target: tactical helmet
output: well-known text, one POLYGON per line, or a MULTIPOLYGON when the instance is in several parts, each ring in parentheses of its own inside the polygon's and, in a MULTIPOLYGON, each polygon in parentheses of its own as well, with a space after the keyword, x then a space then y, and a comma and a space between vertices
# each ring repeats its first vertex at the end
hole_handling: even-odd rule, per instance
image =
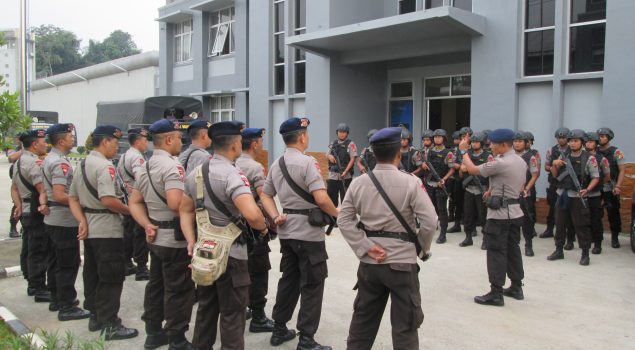
POLYGON ((614 138, 614 133, 610 128, 606 127, 602 127, 597 130, 598 135, 607 135, 610 141, 611 140, 614 138))
POLYGON ((482 132, 477 132, 473 134, 470 139, 471 142, 479 142, 484 143, 486 139, 486 135, 482 132))
POLYGON ((422 139, 426 138, 430 138, 430 139, 434 137, 434 131, 430 129, 428 129, 424 131, 422 135, 422 139))
POLYGON ((535 140, 533 133, 529 132, 528 130, 526 133, 525 131, 525 135, 528 141, 529 140, 530 142, 534 142, 535 140))
POLYGON ((407 139, 412 140, 412 136, 411 132, 407 129, 403 128, 402 131, 401 138, 403 139, 407 139))
POLYGON ((469 134, 471 136, 473 134, 473 130, 469 127, 462 127, 459 131, 459 136, 464 136, 462 135, 469 134))
POLYGON ((594 141, 598 143, 599 143, 599 135, 597 132, 593 131, 590 131, 586 133, 587 139, 587 141, 594 141))
POLYGON ((367 135, 367 139, 369 139, 369 141, 371 137, 377 132, 379 131, 376 129, 373 129, 369 130, 369 131, 367 135))
POLYGON ((452 133, 452 137, 453 141, 455 139, 459 139, 461 135, 460 135, 459 131, 455 131, 452 133))
POLYGON ((485 143, 489 143, 490 142, 489 138, 489 134, 493 131, 489 129, 486 129, 481 132, 484 136, 485 140, 484 141, 485 143))
POLYGON ((337 128, 336 131, 341 131, 349 133, 350 131, 350 129, 348 125, 344 123, 340 123, 337 128))
POLYGON ((557 129, 554 135, 555 138, 567 138, 570 132, 570 130, 569 129, 565 127, 562 127, 557 129))
POLYGON ((526 132, 519 130, 514 134, 513 140, 519 140, 528 141, 527 135, 526 132))
POLYGON ((443 129, 436 129, 433 133, 433 137, 436 136, 443 136, 441 137, 447 138, 447 132, 443 129))
POLYGON ((576 129, 572 130, 568 133, 567 138, 568 140, 573 139, 579 139, 584 142, 587 140, 587 136, 585 131, 580 129, 576 129))

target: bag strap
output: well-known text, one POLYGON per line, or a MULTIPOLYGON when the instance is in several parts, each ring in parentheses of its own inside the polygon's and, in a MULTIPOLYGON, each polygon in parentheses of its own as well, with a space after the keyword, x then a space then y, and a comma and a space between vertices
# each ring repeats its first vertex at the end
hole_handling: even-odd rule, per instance
POLYGON ((422 249, 422 248, 413 229, 408 224, 389 198, 385 191, 375 176, 372 171, 368 171, 367 173, 373 183, 381 196, 389 207, 392 212, 404 228, 412 240, 415 245, 417 255, 419 255, 422 249))
POLYGON ((20 158, 17 163, 17 170, 19 177, 21 181, 24 185, 32 194, 32 195, 36 194, 40 195, 39 194, 35 186, 30 183, 24 176, 22 173, 20 163, 21 165, 21 158, 20 158))
POLYGON ((83 180, 87 189, 92 196, 99 201, 99 197, 98 192, 90 183, 87 177, 86 172, 85 163, 85 159, 83 159, 80 163, 82 174, 83 180))
POLYGON ((184 162, 183 166, 185 170, 186 171, 187 171, 190 158, 194 152, 198 151, 202 151, 206 152, 204 150, 197 148, 191 151, 186 158, 185 162, 184 162))
POLYGON ((212 188, 209 179, 209 164, 210 162, 208 158, 202 165, 202 175, 204 184, 208 194, 215 208, 217 209, 244 232, 247 232, 247 228, 244 222, 240 218, 233 215, 231 213, 222 201, 217 197, 212 188))
MULTIPOLYGON (((164 204, 168 205, 167 199, 159 193, 154 184, 151 176, 150 171, 149 164, 150 160, 146 161, 146 170, 148 177, 149 182, 156 195, 157 195, 164 204)), ((124 170, 125 168, 125 163, 124 165, 124 170)))
POLYGON ((298 184, 292 179, 289 173, 285 163, 284 156, 281 156, 278 162, 284 178, 294 192, 298 195, 304 200, 312 204, 316 204, 315 200, 312 195, 300 188, 298 184))
POLYGON ((135 178, 135 176, 131 173, 130 173, 126 167, 125 156, 127 155, 124 153, 121 158, 122 166, 123 169, 127 176, 128 176, 134 180, 135 178))

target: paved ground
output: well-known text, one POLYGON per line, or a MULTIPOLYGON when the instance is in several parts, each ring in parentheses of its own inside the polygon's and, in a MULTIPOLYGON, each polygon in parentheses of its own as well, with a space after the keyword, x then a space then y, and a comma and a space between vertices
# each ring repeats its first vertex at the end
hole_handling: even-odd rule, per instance
MULTIPOLYGON (((433 245, 433 258, 423 265, 420 275, 422 300, 425 320, 419 332, 422 349, 631 349, 635 343, 635 296, 635 255, 627 247, 627 236, 621 236, 622 248, 618 250, 605 247, 603 255, 591 257, 591 266, 583 267, 578 265, 580 251, 566 252, 565 260, 551 263, 544 258, 553 250, 553 240, 537 239, 535 243, 536 257, 525 259, 525 301, 507 300, 504 308, 484 307, 473 303, 472 297, 488 290, 484 251, 479 250, 482 235, 477 236, 474 247, 462 248, 457 246, 464 234, 450 234, 446 245, 433 245)), ((321 324, 316 339, 337 349, 344 349, 352 308, 357 260, 337 230, 326 240, 329 254, 329 276, 327 280, 321 324)), ((88 332, 86 321, 58 322, 55 313, 48 312, 46 304, 35 304, 26 294, 26 283, 21 277, 0 280, 0 301, 32 328, 63 332, 69 329, 82 339, 96 338, 97 334, 88 332)), ((143 329, 143 324, 140 320, 145 283, 129 277, 125 283, 120 315, 126 325, 143 329)), ((392 349, 389 314, 386 312, 374 349, 392 349)), ((275 295, 280 255, 278 241, 272 243, 272 266, 269 299, 273 299, 275 295)), ((247 349, 269 349, 267 335, 246 333, 247 349)), ((108 349, 142 349, 143 335, 134 340, 108 343, 108 349)), ((7 186, 0 188, 0 204, 8 211, 7 186)), ((0 232, 7 232, 6 213, 0 211, 0 232)), ((5 181, 6 166, 0 158, 0 181, 5 181)), ((295 349, 296 341, 283 345, 279 349, 295 349)), ((0 256, 8 254, 4 242, 0 242, 0 256)), ((82 283, 80 277, 76 283, 81 298, 82 283)), ((267 304, 267 313, 271 314, 272 302, 267 304)))

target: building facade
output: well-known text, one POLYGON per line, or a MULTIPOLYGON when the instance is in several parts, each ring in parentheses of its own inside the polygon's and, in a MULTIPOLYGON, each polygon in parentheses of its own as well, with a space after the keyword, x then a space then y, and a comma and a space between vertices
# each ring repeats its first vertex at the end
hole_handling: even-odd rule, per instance
MULTIPOLYGON (((19 91, 20 79, 20 29, 0 29, 7 44, 0 46, 0 76, 4 79, 5 85, 0 86, 0 94, 6 91, 13 92, 19 91)), ((36 66, 35 61, 35 43, 31 35, 28 35, 27 44, 27 75, 29 81, 33 81, 35 77, 36 66)))
MULTIPOLYGON (((284 148, 276 130, 281 122, 291 116, 311 117, 311 151, 323 151, 334 136, 334 127, 343 121, 351 126, 351 136, 361 147, 369 129, 401 124, 411 129, 417 147, 424 129, 444 128, 450 132, 468 124, 477 129, 505 127, 532 131, 536 137, 536 145, 543 152, 554 143, 553 131, 560 126, 593 130, 601 126, 613 127, 619 144, 628 156, 635 153, 635 144, 629 142, 629 130, 635 130, 635 100, 629 87, 635 77, 634 36, 629 25, 635 10, 635 0, 277 0, 169 0, 159 10, 160 34, 160 94, 201 97, 207 117, 214 121, 233 119, 246 121, 250 126, 268 128, 267 147, 275 158, 284 148)), ((544 188, 547 177, 541 177, 539 187, 544 188)))

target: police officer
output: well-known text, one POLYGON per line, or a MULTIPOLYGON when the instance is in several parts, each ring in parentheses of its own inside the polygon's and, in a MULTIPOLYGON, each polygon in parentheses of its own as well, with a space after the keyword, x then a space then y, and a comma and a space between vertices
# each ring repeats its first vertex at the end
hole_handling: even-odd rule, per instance
MULTIPOLYGON (((230 248, 226 272, 210 286, 197 286, 198 307, 192 345, 198 349, 206 350, 211 349, 216 339, 217 325, 221 332, 221 349, 244 349, 245 310, 248 304, 250 280, 248 269, 248 251, 245 243, 248 233, 244 232, 230 248)), ((213 193, 233 216, 242 216, 247 222, 256 235, 264 236, 268 233, 264 218, 252 195, 249 182, 245 176, 234 164, 242 150, 240 126, 237 122, 224 121, 213 124, 208 130, 208 135, 211 139, 214 155, 208 162, 203 163, 203 177, 207 176, 213 193)), ((186 236, 193 237, 195 229, 195 201, 197 194, 196 171, 187 176, 185 187, 185 195, 182 200, 180 209, 181 225, 186 236)), ((226 226, 231 221, 213 203, 209 192, 205 190, 204 205, 209 214, 211 223, 217 226, 226 226)))
POLYGON ((582 201, 599 183, 598 163, 595 157, 584 150, 583 145, 587 137, 583 130, 575 129, 569 132, 568 137, 570 152, 552 161, 551 173, 558 180, 560 185, 557 191, 558 197, 556 208, 556 233, 555 238, 556 250, 549 256, 548 260, 564 259, 563 247, 565 242, 566 230, 570 223, 574 226, 579 245, 582 250, 580 265, 586 266, 590 264, 589 253, 591 242, 591 231, 588 204, 582 201), (565 163, 570 161, 575 174, 568 173, 565 163), (577 178, 581 188, 576 187, 573 176, 577 178))
MULTIPOLYGON (((373 170, 377 163, 376 159, 373 152, 371 144, 361 150, 360 156, 357 160, 357 165, 362 173, 366 173, 369 169, 373 170)), ((368 141, 378 130, 376 129, 371 129, 367 135, 368 141)))
POLYGON ((329 170, 327 184, 327 192, 333 203, 337 205, 344 197, 347 189, 351 182, 354 171, 355 158, 357 157, 357 149, 355 144, 349 137, 350 128, 344 123, 340 123, 336 130, 337 137, 329 146, 329 150, 326 155, 329 163, 329 170))
MULTIPOLYGON (((455 173, 450 177, 445 185, 449 195, 448 201, 449 221, 455 221, 455 215, 457 208, 457 204, 454 197, 455 179, 457 175, 455 170, 455 173)), ((453 154, 456 156, 461 138, 460 134, 460 130, 457 130, 452 133, 452 145, 449 147, 453 154)), ((457 159, 455 159, 454 165, 456 170, 457 159)))
POLYGON ((434 131, 430 129, 427 129, 423 132, 422 137, 422 147, 420 151, 421 153, 422 158, 426 159, 428 151, 432 148, 433 142, 433 135, 434 131))
POLYGON ((422 171, 421 167, 422 163, 420 152, 416 148, 412 146, 412 134, 408 129, 402 128, 401 142, 401 146, 400 150, 401 158, 399 169, 417 176, 422 171))
POLYGON ((602 245, 604 231, 603 222, 604 210, 602 206, 602 193, 604 189, 610 190, 611 171, 609 162, 607 158, 597 152, 599 145, 599 135, 594 131, 586 132, 587 138, 585 146, 588 153, 596 157, 598 167, 600 182, 594 189, 589 192, 588 198, 592 236, 593 243, 592 254, 601 254, 602 250, 601 243, 602 245))
POLYGON ((541 238, 546 238, 553 237, 553 233, 555 222, 555 214, 556 210, 555 205, 557 198, 557 181, 553 176, 551 172, 551 164, 552 160, 557 159, 562 155, 568 152, 568 146, 567 137, 570 131, 568 128, 562 127, 555 131, 555 137, 557 141, 557 144, 553 146, 547 151, 545 159, 545 170, 548 174, 548 180, 549 186, 547 190, 547 201, 549 208, 547 219, 547 227, 545 231, 538 236, 541 238))
POLYGON ((68 193, 73 177, 73 168, 66 156, 74 146, 75 140, 73 134, 74 124, 55 124, 48 128, 46 133, 50 143, 53 147, 45 159, 42 168, 50 213, 44 217, 45 230, 52 243, 53 253, 51 257, 52 270, 55 275, 55 288, 51 288, 52 300, 49 307, 50 311, 59 311, 57 320, 64 321, 89 318, 90 313, 78 307, 77 293, 74 286, 81 261, 79 243, 77 239, 78 223, 71 213, 68 204, 68 193))
POLYGON ((528 149, 529 141, 528 134, 522 131, 517 131, 514 136, 513 145, 515 153, 524 160, 527 166, 526 180, 523 187, 520 191, 521 208, 524 214, 524 221, 522 227, 522 231, 525 241, 525 256, 529 257, 534 256, 533 245, 534 228, 536 220, 534 215, 535 211, 536 195, 535 184, 540 174, 540 159, 536 150, 528 149))
MULTIPOLYGON (((461 232, 461 221, 463 221, 464 200, 465 192, 462 182, 461 173, 460 174, 461 159, 457 157, 455 160, 454 167, 455 171, 452 179, 453 184, 451 194, 454 210, 449 216, 454 218, 454 225, 448 229, 449 233, 461 232)), ((466 136, 471 137, 473 133, 472 129, 469 127, 463 127, 458 131, 460 139, 466 136)), ((452 150, 453 154, 458 154, 458 144, 455 143, 455 146, 452 150)))
POLYGON ((325 234, 322 227, 310 226, 308 215, 311 210, 321 210, 328 215, 336 217, 338 212, 325 190, 319 165, 315 159, 304 154, 309 145, 309 136, 307 128, 310 122, 307 118, 291 118, 281 124, 279 129, 286 146, 284 154, 272 164, 263 189, 262 202, 269 216, 274 218, 278 229, 282 256, 280 264, 282 275, 279 281, 277 294, 272 316, 275 323, 275 328, 270 341, 271 345, 276 346, 295 338, 295 331, 286 328, 286 324, 291 318, 299 298, 302 298, 297 324, 301 335, 297 349, 330 350, 330 347, 319 344, 313 339, 319 325, 325 282, 328 273, 326 261, 328 257, 325 246, 325 234), (283 159, 289 176, 303 194, 296 193, 284 176, 281 167, 281 159, 283 159), (273 199, 277 194, 284 213, 280 214, 273 199))
POLYGON ((35 302, 51 302, 51 295, 47 287, 47 276, 48 278, 48 287, 55 289, 55 275, 49 262, 52 255, 52 243, 45 231, 43 221, 44 215, 49 213, 45 188, 43 183, 40 157, 46 154, 47 144, 45 140, 45 129, 38 130, 31 130, 21 134, 20 139, 24 148, 20 157, 15 166, 12 182, 12 197, 15 207, 14 216, 20 219, 25 234, 27 257, 28 282, 27 295, 34 295, 35 302))
MULTIPOLYGON (((460 170, 464 175, 461 185, 465 188, 464 195, 464 220, 466 239, 458 245, 464 247, 473 245, 472 237, 476 235, 476 227, 479 226, 483 227, 485 223, 486 212, 486 208, 484 204, 484 198, 487 194, 489 185, 489 180, 483 176, 466 174, 467 170, 466 166, 462 164, 460 170)), ((470 148, 467 153, 474 165, 478 166, 494 160, 492 155, 489 151, 484 151, 482 147, 484 143, 485 137, 482 133, 475 133, 470 139, 470 148)))
POLYGON ((619 235, 621 228, 620 201, 620 196, 625 175, 625 166, 626 162, 624 154, 619 148, 611 145, 611 142, 614 137, 614 132, 609 128, 603 127, 596 130, 600 138, 599 148, 597 152, 607 159, 610 165, 611 179, 610 186, 607 186, 603 192, 604 201, 604 205, 607 209, 608 219, 610 226, 612 237, 612 248, 620 248, 619 235))
MULTIPOLYGON (((267 318, 264 309, 267 300, 266 297, 268 291, 269 271, 271 267, 269 256, 270 248, 268 243, 270 235, 263 239, 248 241, 249 267, 250 278, 252 282, 250 286, 249 295, 249 309, 252 317, 249 328, 250 332, 258 333, 263 332, 272 332, 274 327, 273 321, 267 318)), ((236 166, 244 173, 250 184, 250 189, 257 204, 261 205, 260 201, 260 197, 266 178, 263 165, 255 160, 258 154, 263 151, 263 143, 264 129, 256 128, 246 128, 241 131, 242 139, 242 152, 240 156, 236 161, 236 166)), ((272 233, 271 218, 268 218, 269 233, 272 233)))
POLYGON ((92 136, 93 149, 77 169, 72 181, 69 196, 69 203, 71 211, 78 222, 78 238, 84 241, 84 256, 83 279, 85 300, 83 307, 91 312, 88 328, 92 331, 100 330, 106 341, 137 337, 138 330, 125 327, 118 318, 118 314, 125 275, 125 268, 122 215, 129 215, 129 209, 122 201, 123 194, 116 182, 116 170, 110 160, 117 154, 118 142, 122 135, 121 130, 113 126, 103 125, 94 129, 92 136))
POLYGON ((482 132, 485 138, 485 141, 483 147, 484 151, 491 151, 490 148, 491 143, 489 137, 490 133, 491 135, 492 130, 488 129, 486 129, 482 131, 482 132))
POLYGON ((144 346, 148 350, 170 343, 170 349, 191 349, 191 345, 184 336, 188 328, 195 296, 194 286, 188 266, 191 260, 188 251, 195 243, 194 235, 184 235, 180 228, 178 213, 183 195, 185 171, 176 158, 182 147, 180 130, 175 128, 174 123, 166 119, 162 119, 149 126, 154 148, 153 155, 138 171, 134 188, 130 200, 130 213, 144 230, 151 256, 150 278, 145 290, 143 319, 147 335, 144 346), (165 319, 165 326, 161 325, 165 319))
POLYGON ((520 230, 523 220, 523 212, 519 204, 519 191, 524 184, 527 167, 523 159, 516 155, 512 147, 514 132, 508 129, 496 129, 489 135, 492 151, 496 157, 494 161, 477 166, 472 162, 467 152, 469 139, 465 138, 461 141, 460 150, 463 158, 463 162, 469 174, 489 177, 490 187, 487 205, 487 220, 483 231, 487 254, 487 267, 491 289, 489 293, 473 298, 476 303, 484 305, 504 306, 503 294, 521 301, 524 297, 522 287, 522 280, 524 276, 522 257, 519 246, 520 238, 520 230), (511 282, 511 287, 503 290, 507 274, 511 282))
POLYGON ((420 349, 417 330, 423 321, 418 275, 417 256, 414 239, 420 244, 423 258, 429 257, 430 246, 436 229, 436 213, 421 181, 418 177, 397 170, 400 135, 400 128, 385 128, 376 133, 370 140, 379 163, 373 173, 390 200, 414 232, 417 220, 420 226, 416 235, 410 236, 384 200, 368 175, 360 176, 353 181, 342 205, 338 223, 343 236, 360 261, 358 269, 357 291, 346 349, 370 349, 374 342, 389 296, 391 300, 391 321, 394 349, 420 349))
MULTIPOLYGON (((140 281, 149 279, 149 275, 147 267, 148 259, 148 248, 146 243, 144 229, 136 223, 131 216, 124 216, 124 241, 126 265, 126 275, 136 274, 135 280, 140 281), (136 268, 131 260, 133 256, 136 263, 136 268)), ((139 169, 143 167, 146 160, 145 153, 147 149, 148 141, 148 131, 144 128, 134 128, 128 130, 128 141, 130 145, 129 149, 121 156, 117 165, 117 172, 123 182, 128 195, 131 195, 139 169)))
POLYGON ((207 132, 209 127, 209 122, 202 120, 196 120, 189 125, 187 131, 191 139, 191 143, 189 147, 179 155, 179 160, 185 169, 187 175, 189 175, 195 168, 203 163, 210 158, 210 154, 207 150, 211 147, 212 142, 207 132))
POLYGON ((422 165, 423 170, 427 170, 428 174, 425 185, 429 195, 434 205, 440 221, 440 234, 436 242, 440 244, 446 243, 446 234, 448 223, 448 212, 447 205, 448 195, 443 190, 448 179, 451 178, 455 171, 454 166, 454 155, 451 150, 445 147, 445 143, 447 136, 446 130, 440 129, 436 129, 433 135, 434 147, 428 153, 428 163, 422 165), (432 171, 430 171, 429 166, 433 167, 441 180, 435 178, 432 171))

